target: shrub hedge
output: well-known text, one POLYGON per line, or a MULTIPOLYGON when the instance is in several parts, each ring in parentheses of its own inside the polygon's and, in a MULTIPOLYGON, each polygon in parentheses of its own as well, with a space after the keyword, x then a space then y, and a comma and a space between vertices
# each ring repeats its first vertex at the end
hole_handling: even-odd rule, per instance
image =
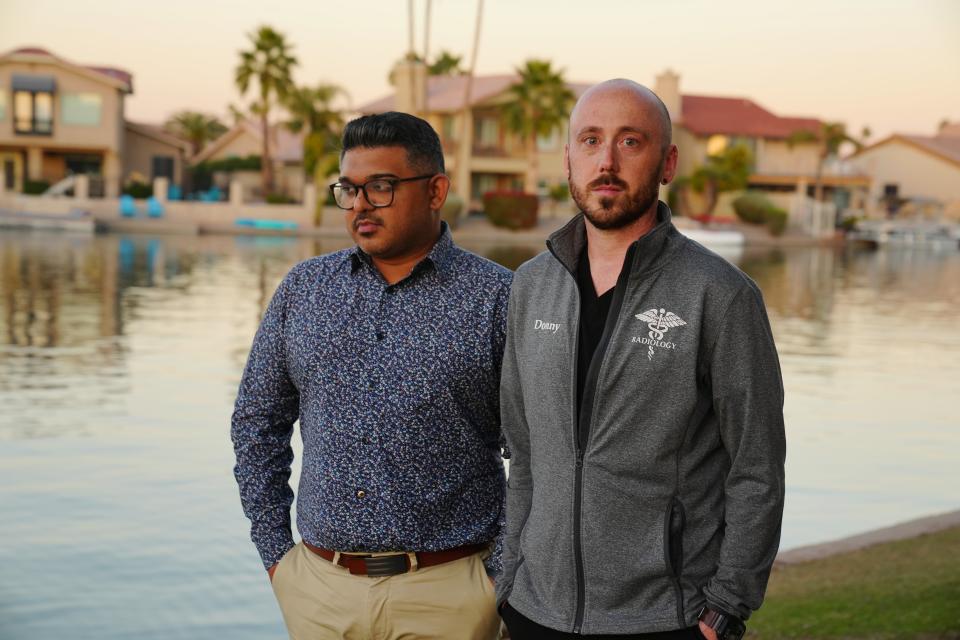
POLYGON ((761 194, 749 192, 733 200, 733 207, 738 217, 745 223, 758 225, 765 224, 772 235, 779 236, 786 230, 788 219, 788 213, 784 210, 775 206, 772 202, 761 194))
POLYGON ((537 223, 538 199, 537 195, 511 191, 491 191, 483 195, 484 210, 490 222, 496 226, 512 229, 527 229, 535 227, 537 223))

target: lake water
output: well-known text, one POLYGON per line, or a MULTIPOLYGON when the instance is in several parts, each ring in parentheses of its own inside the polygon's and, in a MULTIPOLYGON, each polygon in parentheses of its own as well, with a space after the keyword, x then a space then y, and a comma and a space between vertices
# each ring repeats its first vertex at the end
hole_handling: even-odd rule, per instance
MULTIPOLYGON (((343 247, 345 242, 265 238, 101 236, 88 237, 0 232, 0 567, 0 638, 278 639, 286 637, 268 582, 248 537, 232 473, 233 456, 228 431, 234 393, 259 316, 280 278, 298 260, 343 247)), ((730 255, 763 289, 780 352, 787 397, 788 464, 783 549, 826 540, 958 507, 960 428, 956 405, 960 387, 960 252, 850 251, 795 249, 730 255)), ((470 248, 513 267, 540 249, 470 248)))

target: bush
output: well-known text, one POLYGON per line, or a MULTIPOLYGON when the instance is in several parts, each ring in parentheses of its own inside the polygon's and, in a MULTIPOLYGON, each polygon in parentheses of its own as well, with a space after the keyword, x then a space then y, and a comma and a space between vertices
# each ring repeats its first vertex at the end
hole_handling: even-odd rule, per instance
POLYGON ((786 229, 788 220, 788 213, 783 209, 774 207, 767 211, 767 220, 766 222, 768 229, 772 235, 779 236, 783 234, 786 229))
POLYGON ((733 200, 732 205, 738 217, 744 222, 751 224, 763 224, 767 222, 768 212, 776 207, 763 195, 755 193, 747 193, 733 200))
POLYGON ((285 194, 281 193, 268 193, 265 198, 265 201, 269 204, 291 204, 295 202, 295 200, 285 194))
POLYGON ((733 206, 738 218, 749 224, 766 225, 770 233, 775 236, 783 235, 788 223, 788 212, 775 206, 772 202, 762 195, 757 193, 748 193, 733 200, 733 206))
POLYGON ((23 187, 23 193, 29 195, 38 195, 43 194, 50 186, 50 182, 43 180, 24 180, 23 187))
POLYGON ((510 229, 527 229, 535 227, 537 223, 538 197, 534 194, 529 194, 521 192, 500 192, 493 191, 483 194, 484 209, 488 218, 493 225, 510 229))
POLYGON ((548 194, 550 199, 558 203, 566 201, 570 198, 570 193, 568 184, 564 182, 560 182, 550 187, 548 194))
POLYGON ((442 220, 446 221, 451 229, 456 229, 462 212, 464 208, 464 200, 458 195, 449 191, 447 197, 440 211, 442 220))
POLYGON ((144 199, 153 196, 153 189, 152 185, 136 181, 132 181, 125 186, 122 191, 124 195, 129 195, 136 199, 144 199))

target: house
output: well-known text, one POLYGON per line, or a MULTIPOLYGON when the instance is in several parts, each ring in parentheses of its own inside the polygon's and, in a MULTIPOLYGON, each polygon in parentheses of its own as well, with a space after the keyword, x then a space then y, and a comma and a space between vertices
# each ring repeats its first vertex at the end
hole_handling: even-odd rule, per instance
MULTIPOLYGON (((507 130, 502 120, 500 106, 510 99, 508 88, 520 79, 518 75, 474 76, 470 93, 469 108, 464 115, 463 106, 467 88, 467 76, 426 76, 425 68, 420 62, 401 62, 395 69, 394 77, 397 93, 360 106, 357 110, 364 115, 396 110, 417 114, 427 120, 439 134, 444 150, 447 173, 451 176, 453 190, 477 208, 484 193, 493 190, 522 190, 528 162, 523 140, 507 130), (467 158, 458 168, 458 156, 467 158), (462 144, 470 151, 464 156, 462 144)), ((565 125, 548 137, 542 137, 537 141, 539 183, 542 189, 557 184, 566 184, 566 175, 562 165, 563 146, 567 136, 565 125)), ((568 83, 569 87, 578 98, 590 84, 568 83)))
POLYGON ((165 177, 175 184, 181 183, 184 160, 190 145, 153 126, 130 122, 125 119, 124 100, 134 91, 131 73, 111 67, 78 65, 41 48, 21 48, 0 55, 0 173, 6 188, 21 191, 31 182, 53 184, 72 174, 89 174, 102 178, 102 192, 109 197, 115 197, 132 174, 138 174, 151 181, 156 177, 165 177))
MULTIPOLYGON (((494 189, 521 189, 528 162, 521 139, 504 128, 500 106, 509 99, 508 88, 520 78, 513 74, 474 77, 465 127, 461 113, 468 80, 463 76, 422 77, 422 65, 402 61, 394 71, 396 93, 364 105, 357 109, 364 114, 400 110, 420 115, 429 121, 438 133, 444 146, 447 171, 453 178, 454 189, 475 203, 488 191, 494 189), (456 167, 463 131, 470 149, 465 167, 456 167)), ((792 135, 800 131, 819 132, 821 123, 819 119, 777 116, 749 99, 680 94, 678 75, 668 70, 656 78, 654 90, 662 99, 670 112, 674 127, 674 142, 679 146, 679 175, 688 175, 709 156, 735 144, 745 144, 754 154, 754 167, 749 183, 750 188, 769 191, 802 191, 812 193, 819 157, 819 145, 814 142, 792 142, 792 135)), ((544 187, 567 182, 562 160, 567 131, 565 124, 550 136, 538 140, 540 186, 544 187)), ((827 194, 846 189, 865 190, 869 177, 846 173, 825 173, 822 180, 827 194)), ((577 98, 591 85, 568 82, 568 86, 577 98)))
POLYGON ((934 136, 912 135, 896 133, 851 155, 848 161, 873 178, 870 198, 875 202, 882 203, 884 209, 893 211, 904 201, 931 204, 954 218, 960 218, 960 123, 946 124, 934 136))
MULTIPOLYGON (((274 124, 269 127, 268 145, 273 166, 276 191, 296 200, 301 198, 306 179, 303 164, 303 152, 304 132, 293 133, 284 124, 274 124)), ((263 147, 263 127, 259 121, 243 119, 210 143, 188 161, 193 168, 200 165, 223 166, 227 160, 262 156, 263 147)), ((218 172, 222 188, 226 183, 227 173, 242 184, 246 199, 263 199, 260 169, 248 169, 218 172)))
MULTIPOLYGON (((796 192, 813 196, 821 147, 817 141, 802 141, 794 136, 802 132, 818 135, 823 124, 818 118, 778 116, 748 98, 680 94, 679 75, 668 69, 655 78, 654 90, 668 108, 674 125, 674 141, 680 149, 678 175, 689 175, 710 156, 715 155, 734 145, 744 145, 751 151, 754 162, 748 183, 748 189, 770 192, 796 192)), ((824 193, 842 208, 860 200, 870 184, 868 176, 833 162, 826 163, 821 178, 824 193)))

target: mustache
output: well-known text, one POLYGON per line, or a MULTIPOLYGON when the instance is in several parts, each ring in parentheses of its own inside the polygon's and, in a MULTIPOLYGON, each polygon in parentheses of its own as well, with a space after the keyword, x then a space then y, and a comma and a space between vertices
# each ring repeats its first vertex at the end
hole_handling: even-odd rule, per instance
POLYGON ((604 186, 615 186, 624 190, 628 190, 628 185, 616 176, 608 174, 588 183, 587 188, 589 189, 593 189, 604 186))

